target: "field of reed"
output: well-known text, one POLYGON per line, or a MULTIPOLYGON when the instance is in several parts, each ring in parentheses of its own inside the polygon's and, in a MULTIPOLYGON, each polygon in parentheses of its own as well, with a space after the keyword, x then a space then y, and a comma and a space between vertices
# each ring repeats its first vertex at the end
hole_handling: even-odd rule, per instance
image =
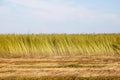
POLYGON ((120 34, 0 34, 0 80, 120 80, 120 34))
POLYGON ((119 56, 120 54, 120 34, 0 34, 0 57, 18 57, 16 58, 23 57, 36 57, 47 56, 45 57, 54 56, 89 56, 119 56))

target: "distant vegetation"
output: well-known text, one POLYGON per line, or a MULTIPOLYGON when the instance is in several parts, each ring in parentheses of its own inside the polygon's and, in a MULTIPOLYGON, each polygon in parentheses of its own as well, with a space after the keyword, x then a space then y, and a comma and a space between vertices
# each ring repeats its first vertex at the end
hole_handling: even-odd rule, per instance
POLYGON ((0 37, 0 57, 32 57, 49 56, 80 56, 84 55, 103 56, 119 56, 120 54, 120 34, 18 34, 1 34, 0 37))

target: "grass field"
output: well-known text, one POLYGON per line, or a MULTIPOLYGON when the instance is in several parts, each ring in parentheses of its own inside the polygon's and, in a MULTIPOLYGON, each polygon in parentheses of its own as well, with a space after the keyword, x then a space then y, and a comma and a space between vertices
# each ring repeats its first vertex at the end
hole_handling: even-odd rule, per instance
POLYGON ((0 80, 120 80, 120 34, 1 34, 0 37, 0 80))
POLYGON ((89 55, 96 56, 96 55, 99 56, 119 56, 120 54, 120 34, 28 34, 30 35, 25 34, 21 35, 10 34, 6 35, 8 34, 2 35, 1 33, 0 38, 0 57, 31 57, 52 56, 82 56, 80 55, 89 56, 89 55))

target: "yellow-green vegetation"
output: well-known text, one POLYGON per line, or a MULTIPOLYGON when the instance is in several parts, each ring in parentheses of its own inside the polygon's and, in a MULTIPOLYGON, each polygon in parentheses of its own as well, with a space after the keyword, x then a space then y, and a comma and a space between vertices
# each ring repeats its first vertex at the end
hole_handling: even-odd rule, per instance
POLYGON ((120 80, 120 34, 1 34, 0 37, 0 80, 120 80))
POLYGON ((0 57, 32 57, 49 56, 74 56, 89 55, 100 56, 98 55, 105 56, 119 56, 120 54, 120 34, 1 34, 0 37, 0 57))

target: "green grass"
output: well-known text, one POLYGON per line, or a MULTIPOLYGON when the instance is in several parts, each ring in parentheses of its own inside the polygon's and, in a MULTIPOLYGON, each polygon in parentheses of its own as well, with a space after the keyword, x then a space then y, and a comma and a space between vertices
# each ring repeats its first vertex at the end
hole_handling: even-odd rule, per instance
POLYGON ((119 56, 120 54, 120 34, 1 34, 0 37, 0 57, 33 57, 50 56, 82 56, 80 55, 87 56, 85 55, 90 56, 119 56))

